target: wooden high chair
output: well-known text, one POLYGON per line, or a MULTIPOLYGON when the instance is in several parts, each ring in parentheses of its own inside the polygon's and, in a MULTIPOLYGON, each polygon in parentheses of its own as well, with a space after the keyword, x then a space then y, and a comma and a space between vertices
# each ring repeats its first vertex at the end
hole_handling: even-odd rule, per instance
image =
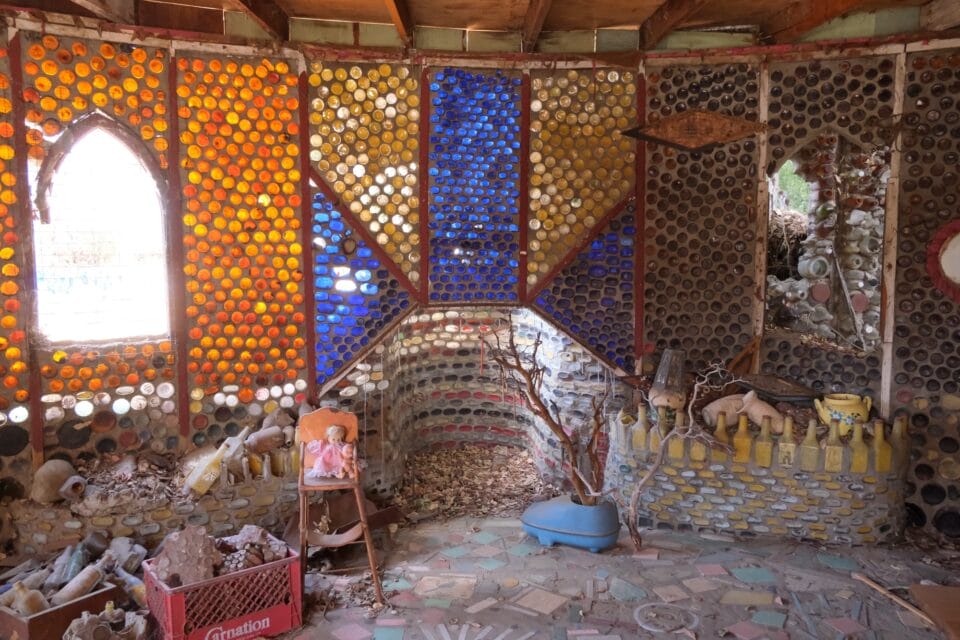
POLYGON ((352 462, 352 473, 343 479, 334 477, 312 478, 306 476, 306 470, 311 469, 316 457, 307 450, 306 444, 314 440, 325 440, 328 427, 338 424, 347 430, 343 442, 356 444, 358 433, 358 420, 355 414, 330 408, 322 408, 302 416, 299 422, 300 450, 299 493, 299 531, 302 587, 305 587, 305 581, 307 562, 309 522, 309 496, 311 492, 319 491, 352 490, 356 500, 363 538, 365 544, 377 603, 384 604, 382 588, 377 568, 377 562, 365 508, 361 477, 356 454, 352 462))

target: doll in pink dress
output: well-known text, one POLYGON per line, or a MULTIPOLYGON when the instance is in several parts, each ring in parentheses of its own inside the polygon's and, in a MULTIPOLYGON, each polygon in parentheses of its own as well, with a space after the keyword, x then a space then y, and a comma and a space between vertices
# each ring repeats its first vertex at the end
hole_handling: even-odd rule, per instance
POLYGON ((354 446, 343 442, 347 429, 339 425, 332 425, 327 428, 325 440, 313 440, 307 444, 307 450, 316 457, 309 475, 314 478, 323 477, 334 477, 341 478, 352 474, 352 461, 354 454, 354 446))

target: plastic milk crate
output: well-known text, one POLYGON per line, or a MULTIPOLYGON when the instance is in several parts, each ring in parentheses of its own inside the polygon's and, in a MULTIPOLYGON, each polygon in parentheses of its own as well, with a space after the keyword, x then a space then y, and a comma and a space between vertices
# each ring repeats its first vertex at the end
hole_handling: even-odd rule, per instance
POLYGON ((181 587, 171 588, 160 581, 154 572, 151 559, 144 562, 144 574, 149 609, 158 622, 165 640, 244 640, 257 637, 277 635, 301 626, 301 599, 300 564, 298 554, 288 548, 288 556, 284 559, 181 587))

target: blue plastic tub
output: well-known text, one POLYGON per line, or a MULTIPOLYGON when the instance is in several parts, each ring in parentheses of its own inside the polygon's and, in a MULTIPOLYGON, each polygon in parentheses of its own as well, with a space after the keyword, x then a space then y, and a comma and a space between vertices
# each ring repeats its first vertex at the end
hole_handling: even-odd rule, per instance
POLYGON ((570 496, 561 496, 550 500, 531 505, 521 516, 524 531, 538 539, 541 544, 548 546, 563 544, 589 550, 596 553, 616 545, 619 536, 620 524, 616 505, 608 500, 593 506, 584 506, 573 502, 570 496))

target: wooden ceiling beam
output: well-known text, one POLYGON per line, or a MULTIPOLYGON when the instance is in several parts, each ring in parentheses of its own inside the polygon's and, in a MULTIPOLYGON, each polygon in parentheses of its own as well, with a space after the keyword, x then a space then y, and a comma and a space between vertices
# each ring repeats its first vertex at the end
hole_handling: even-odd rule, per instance
POLYGON ((164 2, 155 2, 148 0, 141 0, 139 7, 139 24, 148 27, 224 35, 224 14, 222 8, 214 8, 171 4, 164 2))
POLYGON ((71 3, 91 13, 98 18, 110 22, 120 24, 137 25, 135 0, 70 0, 71 3))
POLYGON ((409 9, 405 0, 385 0, 385 4, 400 38, 406 47, 412 47, 414 40, 414 26, 409 9))
POLYGON ((241 11, 245 13, 263 29, 273 37, 281 41, 289 41, 289 17, 283 8, 273 0, 234 0, 234 5, 241 11))
POLYGON ((546 18, 550 10, 552 4, 552 0, 530 0, 525 16, 522 28, 522 51, 533 51, 543 27, 546 18))
POLYGON ((921 29, 924 31, 938 31, 950 29, 960 25, 960 4, 955 0, 932 0, 921 7, 921 29))
POLYGON ((764 36, 771 38, 776 43, 791 43, 807 32, 829 21, 852 11, 866 0, 799 0, 773 15, 768 21, 761 25, 761 31, 764 36))
POLYGON ((693 16, 702 8, 710 2, 710 0, 665 0, 643 23, 640 27, 640 49, 645 50, 653 50, 665 36, 693 16))

